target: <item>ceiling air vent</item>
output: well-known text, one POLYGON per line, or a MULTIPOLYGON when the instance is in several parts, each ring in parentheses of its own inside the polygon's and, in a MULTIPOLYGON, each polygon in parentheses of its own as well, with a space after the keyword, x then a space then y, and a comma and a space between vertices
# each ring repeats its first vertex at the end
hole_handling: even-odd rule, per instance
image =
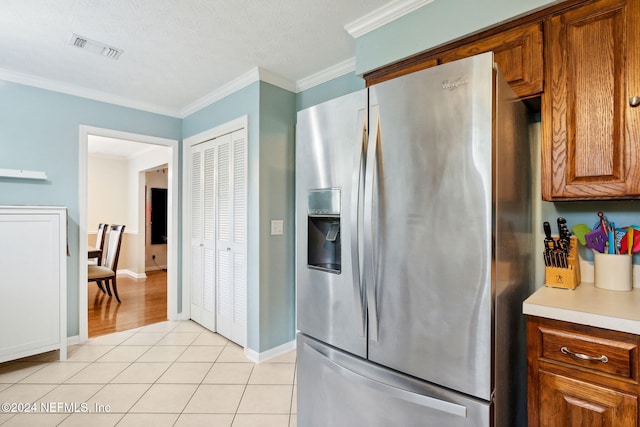
POLYGON ((123 52, 123 50, 110 46, 104 44, 76 34, 72 34, 69 44, 71 45, 115 60, 118 59, 123 52))

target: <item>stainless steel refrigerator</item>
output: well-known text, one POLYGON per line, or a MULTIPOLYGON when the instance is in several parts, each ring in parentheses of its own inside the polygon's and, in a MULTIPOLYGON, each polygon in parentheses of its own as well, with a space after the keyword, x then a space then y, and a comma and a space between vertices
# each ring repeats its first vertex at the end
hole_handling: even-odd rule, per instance
POLYGON ((526 338, 521 303, 532 289, 532 180, 526 109, 509 88, 488 53, 403 76, 298 112, 296 135, 297 356, 297 418, 299 427, 480 426, 518 427, 526 425, 526 338))

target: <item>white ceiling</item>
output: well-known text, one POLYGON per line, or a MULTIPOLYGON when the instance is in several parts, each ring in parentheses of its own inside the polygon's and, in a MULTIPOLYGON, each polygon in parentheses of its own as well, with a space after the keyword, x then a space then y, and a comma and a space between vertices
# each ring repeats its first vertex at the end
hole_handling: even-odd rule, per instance
POLYGON ((296 84, 336 65, 349 67, 354 55, 355 40, 345 28, 376 16, 389 15, 388 10, 422 2, 411 0, 229 0, 0 0, 0 78, 179 117, 194 111, 203 102, 240 78, 255 72, 268 76, 295 91, 296 84), (119 59, 115 60, 68 45, 73 33, 124 50, 119 59))
POLYGON ((88 135, 88 147, 87 151, 89 155, 106 158, 124 160, 129 160, 157 149, 164 149, 168 151, 167 147, 132 141, 93 135, 88 135))

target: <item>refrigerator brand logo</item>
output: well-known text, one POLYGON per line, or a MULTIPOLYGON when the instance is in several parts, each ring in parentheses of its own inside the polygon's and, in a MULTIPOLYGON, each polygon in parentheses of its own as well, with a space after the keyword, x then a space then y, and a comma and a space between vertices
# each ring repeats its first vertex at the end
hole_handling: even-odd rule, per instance
POLYGON ((442 85, 443 89, 446 89, 453 90, 462 85, 466 85, 470 82, 469 81, 468 77, 458 77, 457 79, 453 80, 448 80, 444 81, 442 85))

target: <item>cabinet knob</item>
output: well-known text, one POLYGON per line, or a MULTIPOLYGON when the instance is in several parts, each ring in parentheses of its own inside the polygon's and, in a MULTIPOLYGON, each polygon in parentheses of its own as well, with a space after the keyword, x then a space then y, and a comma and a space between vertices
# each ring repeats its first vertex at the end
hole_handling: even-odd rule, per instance
POLYGON ((629 99, 629 105, 632 107, 638 107, 640 104, 640 96, 634 96, 630 98, 629 99))

